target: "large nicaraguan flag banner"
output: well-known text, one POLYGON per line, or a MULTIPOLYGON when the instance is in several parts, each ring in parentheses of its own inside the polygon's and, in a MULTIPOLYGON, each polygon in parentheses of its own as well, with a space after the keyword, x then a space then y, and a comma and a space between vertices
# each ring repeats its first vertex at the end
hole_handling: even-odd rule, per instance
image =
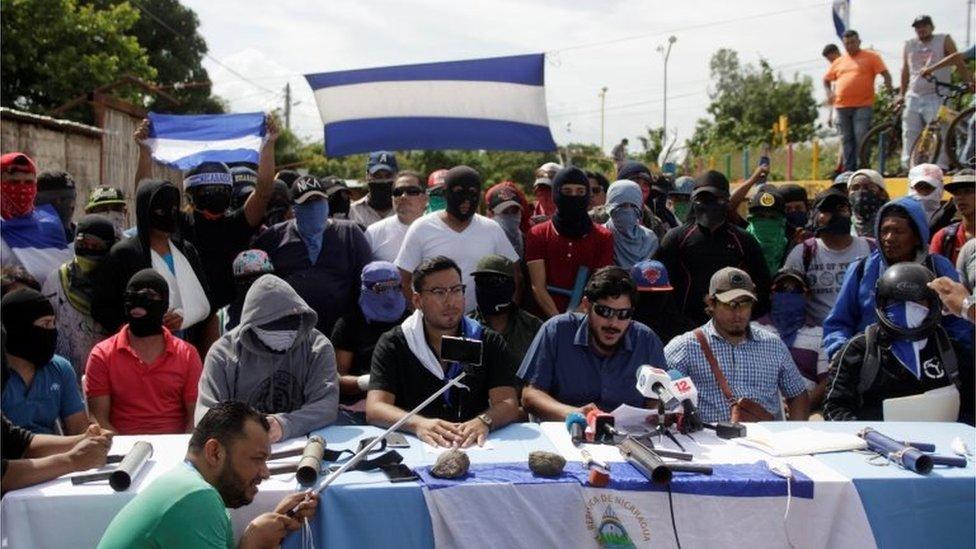
POLYGON ((836 33, 839 38, 843 38, 843 34, 850 28, 849 22, 850 8, 850 0, 833 0, 832 5, 832 18, 836 33))
POLYGON ((326 156, 339 156, 376 150, 434 150, 447 149, 537 151, 551 151, 557 148, 549 129, 544 86, 544 53, 518 56, 410 65, 310 74, 305 76, 312 88, 324 126, 326 156))
POLYGON ((42 286, 50 274, 73 256, 73 250, 66 240, 64 230, 59 218, 51 206, 46 205, 36 208, 30 215, 0 221, 0 261, 4 266, 21 264, 42 286))
POLYGON ((258 163, 260 150, 265 132, 264 114, 259 112, 253 113, 206 115, 170 115, 149 112, 151 125, 149 137, 146 141, 152 152, 153 159, 179 170, 188 170, 205 161, 258 163))

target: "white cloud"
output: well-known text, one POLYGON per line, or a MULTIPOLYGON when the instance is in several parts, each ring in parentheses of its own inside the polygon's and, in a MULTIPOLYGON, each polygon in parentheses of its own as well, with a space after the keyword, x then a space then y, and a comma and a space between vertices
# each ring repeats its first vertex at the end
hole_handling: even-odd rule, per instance
MULTIPOLYGON (((490 2, 431 0, 380 2, 341 0, 322 2, 307 0, 271 3, 257 0, 223 1, 184 0, 197 14, 212 55, 255 82, 249 84, 211 61, 205 61, 218 94, 228 99, 234 111, 265 110, 284 104, 278 92, 290 81, 294 100, 292 127, 304 137, 321 138, 321 124, 303 73, 547 51, 547 99, 552 129, 557 141, 600 142, 599 88, 606 85, 606 140, 608 148, 622 137, 637 137, 647 127, 662 124, 662 58, 655 48, 673 32, 677 38, 669 61, 668 123, 684 140, 693 130, 696 119, 705 115, 709 82, 708 63, 712 53, 723 46, 737 50, 742 61, 755 63, 761 55, 786 76, 796 73, 813 77, 817 96, 822 96, 819 83, 826 65, 818 54, 826 42, 840 43, 833 31, 828 0, 753 0, 745 3, 714 0, 617 0, 608 2, 497 0, 490 2), (747 16, 785 11, 789 13, 741 20, 747 16), (594 47, 573 47, 610 41, 616 42, 594 47)), ((933 0, 923 5, 907 0, 854 0, 850 22, 861 34, 863 43, 880 50, 897 83, 902 43, 912 36, 911 21, 921 9, 933 17, 939 32, 950 32, 960 46, 965 45, 966 5, 958 0, 933 0)))

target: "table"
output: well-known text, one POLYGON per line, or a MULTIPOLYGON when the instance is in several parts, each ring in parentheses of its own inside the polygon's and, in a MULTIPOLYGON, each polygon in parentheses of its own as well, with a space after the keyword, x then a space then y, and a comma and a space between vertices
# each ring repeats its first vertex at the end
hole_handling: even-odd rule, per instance
MULTIPOLYGON (((976 513, 976 477, 972 463, 965 469, 938 469, 924 477, 893 466, 877 467, 868 464, 862 454, 841 453, 797 458, 854 482, 847 484, 857 488, 853 497, 860 500, 878 546, 886 547, 931 546, 969 546, 976 535, 973 518, 976 513)), ((183 460, 188 435, 141 437, 116 437, 112 454, 123 453, 137 440, 151 440, 155 450, 152 461, 127 492, 114 492, 104 483, 76 487, 63 479, 9 493, 2 499, 2 546, 13 548, 93 547, 114 515, 148 483, 183 460)), ((420 482, 390 484, 382 473, 352 471, 340 478, 322 494, 321 504, 312 525, 316 547, 429 548, 434 546, 433 525, 420 482)), ((471 451, 473 464, 524 462, 530 450, 556 450, 537 424, 516 424, 491 433, 492 449, 471 451)), ((960 424, 873 423, 880 432, 896 438, 936 443, 939 453, 948 453, 950 440, 958 435, 976 449, 976 429, 960 424)), ((285 495, 299 489, 292 475, 283 475, 264 482, 254 503, 231 513, 237 535, 253 517, 272 508, 285 495)), ((319 431, 331 449, 355 449, 361 437, 378 435, 382 430, 367 426, 332 426, 319 431)), ((412 447, 399 450, 409 467, 430 466, 437 457, 425 451, 420 441, 408 435, 412 447)), ((857 432, 865 423, 805 423, 808 427, 824 430, 857 432)), ((683 546, 704 545, 708 538, 697 539, 682 532, 683 546)), ((797 423, 763 423, 764 427, 774 431, 795 428, 797 423)), ((294 534, 286 540, 285 547, 300 547, 300 538, 294 534)), ((276 445, 276 449, 303 444, 302 439, 276 445)))

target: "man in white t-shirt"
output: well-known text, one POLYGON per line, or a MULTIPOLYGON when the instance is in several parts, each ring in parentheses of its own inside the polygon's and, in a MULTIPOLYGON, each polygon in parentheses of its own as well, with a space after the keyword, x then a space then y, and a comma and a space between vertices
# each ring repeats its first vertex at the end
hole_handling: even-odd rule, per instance
POLYGON ((810 291, 807 303, 807 324, 820 326, 833 307, 843 282, 848 265, 857 259, 869 255, 876 245, 871 238, 851 235, 851 205, 844 193, 835 189, 829 189, 816 197, 811 219, 816 237, 808 239, 793 248, 784 262, 784 268, 792 269, 805 274, 810 291))
POLYGON ((369 243, 374 261, 383 261, 394 262, 399 252, 409 226, 423 215, 428 202, 428 198, 422 183, 422 177, 416 172, 404 170, 398 173, 392 190, 393 204, 396 215, 388 217, 369 226, 365 233, 366 238, 369 243))
POLYGON ((394 175, 398 170, 397 160, 394 153, 387 151, 375 151, 370 154, 367 161, 366 180, 369 192, 363 197, 351 202, 348 219, 357 223, 364 228, 393 215, 392 198, 392 186, 394 182, 394 175))
POLYGON ((412 273, 424 260, 437 256, 445 256, 454 260, 462 271, 462 283, 466 285, 465 298, 465 314, 475 310, 476 303, 472 273, 480 259, 490 254, 498 254, 517 262, 519 257, 500 226, 491 220, 476 213, 482 181, 480 175, 472 168, 465 166, 456 166, 446 173, 444 194, 446 203, 446 210, 428 214, 414 222, 408 230, 395 263, 401 272, 405 292, 410 298, 412 273))

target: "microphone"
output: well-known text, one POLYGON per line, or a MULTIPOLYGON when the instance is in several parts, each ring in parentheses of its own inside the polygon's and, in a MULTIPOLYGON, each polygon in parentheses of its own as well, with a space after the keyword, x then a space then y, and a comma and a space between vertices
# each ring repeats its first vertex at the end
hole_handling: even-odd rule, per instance
POLYGON ((664 370, 647 365, 642 365, 638 371, 636 388, 643 397, 656 399, 662 402, 666 410, 673 410, 681 404, 671 391, 672 381, 668 373, 664 370))
POLYGON ((670 369, 667 373, 672 380, 672 392, 680 401, 682 409, 682 413, 679 423, 678 430, 683 434, 701 431, 704 427, 696 405, 697 401, 698 392, 691 378, 674 369, 670 369))
POLYGON ((615 419, 612 415, 595 408, 587 414, 587 423, 592 436, 592 442, 614 444, 614 435, 621 435, 621 433, 614 428, 615 419))
POLYGON ((306 444, 296 472, 296 477, 300 484, 307 486, 314 484, 318 478, 325 449, 325 439, 319 435, 311 435, 306 444))
POLYGON ((587 426, 587 419, 579 412, 573 412, 568 414, 565 420, 565 424, 570 435, 570 437, 574 446, 579 446, 585 439, 585 430, 587 426))

